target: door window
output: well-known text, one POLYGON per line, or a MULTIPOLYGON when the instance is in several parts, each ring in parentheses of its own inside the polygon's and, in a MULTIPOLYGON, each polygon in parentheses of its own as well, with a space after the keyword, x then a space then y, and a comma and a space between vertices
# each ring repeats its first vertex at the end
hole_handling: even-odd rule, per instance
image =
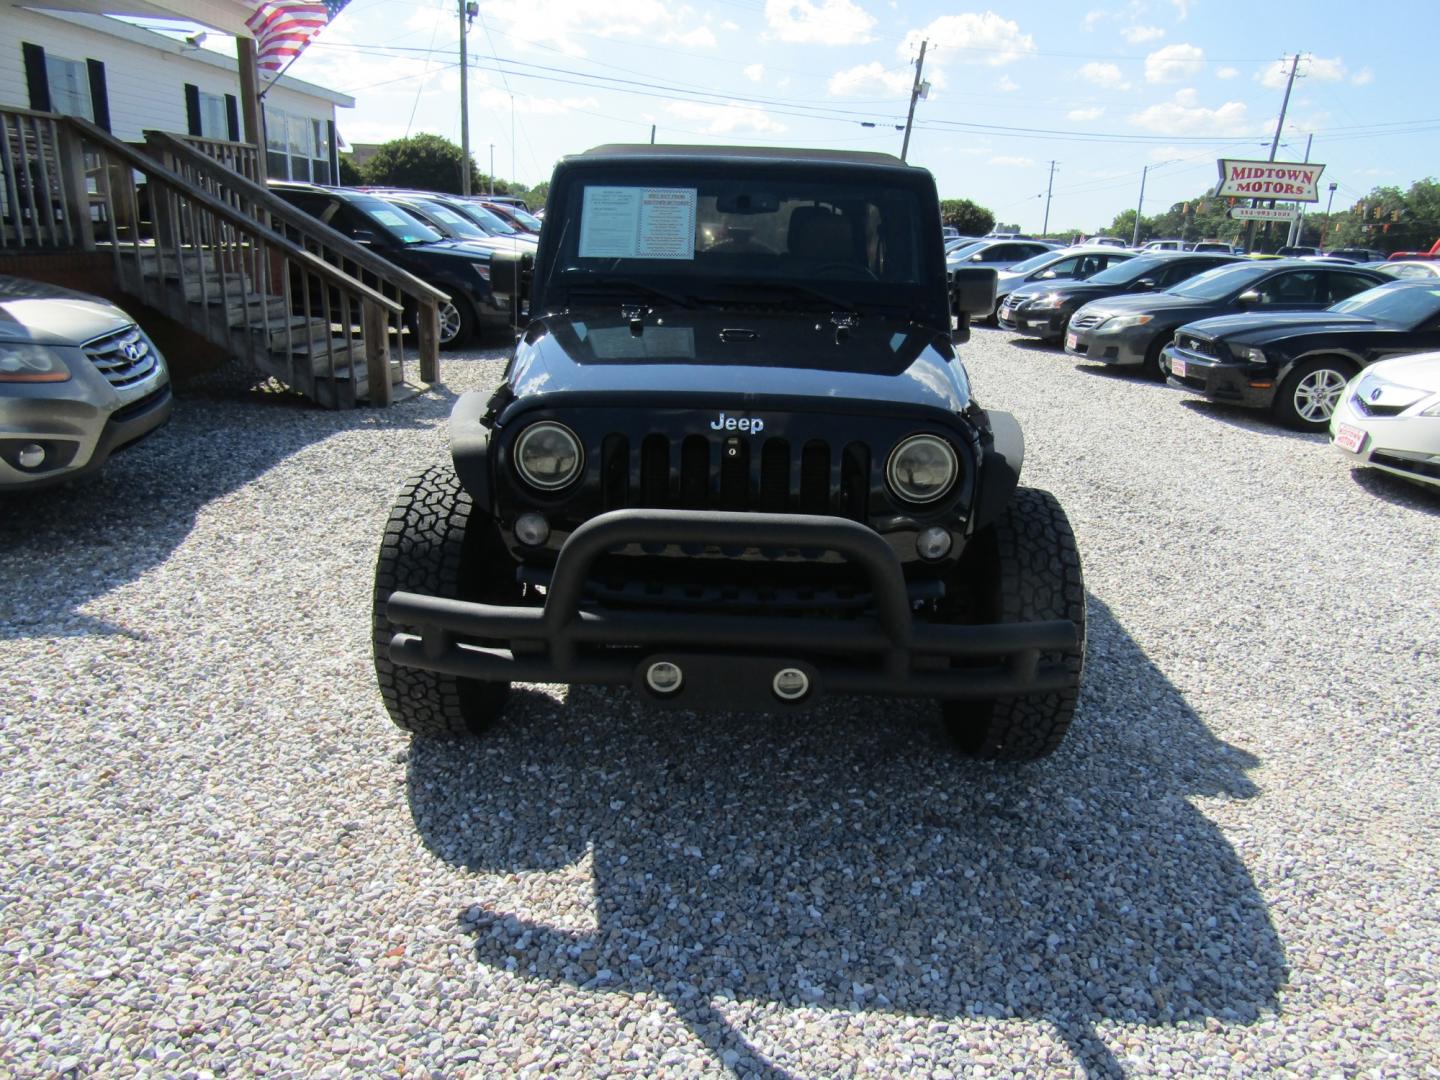
POLYGON ((1367 289, 1374 287, 1375 282, 1356 274, 1337 271, 1331 271, 1326 275, 1329 279, 1329 301, 1333 303, 1338 302, 1367 289))
POLYGON ((1322 272, 1309 270, 1284 273, 1263 281, 1254 290, 1260 294, 1260 303, 1268 305, 1292 305, 1326 302, 1322 272))

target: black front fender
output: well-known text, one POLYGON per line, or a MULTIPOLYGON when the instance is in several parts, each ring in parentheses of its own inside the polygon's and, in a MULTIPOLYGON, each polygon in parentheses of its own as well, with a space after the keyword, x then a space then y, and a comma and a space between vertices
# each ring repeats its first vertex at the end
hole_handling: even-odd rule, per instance
POLYGON ((450 436, 452 459, 456 473, 477 510, 489 513, 493 512, 491 485, 488 457, 491 430, 480 422, 487 409, 488 397, 482 392, 467 392, 460 397, 452 411, 450 419, 450 436))
POLYGON ((978 531, 997 519, 1008 504, 1018 485, 1024 456, 1024 439, 1020 426, 1012 414, 987 409, 990 431, 990 441, 982 440, 982 461, 973 519, 973 530, 978 531))

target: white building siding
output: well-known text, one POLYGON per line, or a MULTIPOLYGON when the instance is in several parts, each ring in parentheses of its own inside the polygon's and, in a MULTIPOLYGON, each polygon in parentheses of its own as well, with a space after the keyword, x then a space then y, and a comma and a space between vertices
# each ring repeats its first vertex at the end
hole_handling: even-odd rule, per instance
MULTIPOLYGON (((235 61, 217 57, 225 66, 216 66, 215 56, 158 35, 121 25, 109 33, 103 17, 72 14, 50 15, 9 6, 0 0, 0 106, 31 107, 21 43, 40 45, 48 54, 78 61, 95 60, 103 62, 112 133, 128 141, 139 141, 147 128, 186 134, 189 130, 184 85, 193 84, 202 92, 219 96, 240 94, 235 61), (152 43, 137 41, 132 37, 152 39, 152 43)), ((267 93, 266 100, 289 113, 333 123, 337 101, 299 89, 293 79, 267 93)))

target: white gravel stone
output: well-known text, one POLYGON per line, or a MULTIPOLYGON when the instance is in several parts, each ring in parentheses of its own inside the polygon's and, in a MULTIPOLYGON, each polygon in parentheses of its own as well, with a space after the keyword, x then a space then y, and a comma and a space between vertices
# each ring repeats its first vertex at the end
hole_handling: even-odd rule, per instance
POLYGON ((495 384, 499 352, 446 357, 443 389, 383 412, 325 413, 222 377, 181 387, 174 422, 78 486, 0 501, 0 750, 0 1073, 20 1075, 753 1076, 1440 1076, 1440 852, 1434 760, 1440 747, 1440 497, 1379 475, 1353 474, 1322 439, 1283 432, 1258 415, 1196 403, 1151 382, 1077 367, 1062 354, 980 329, 963 353, 981 403, 1015 412, 1027 434, 1026 482, 1058 494, 1079 535, 1091 605, 1089 654, 1079 717, 1060 753, 1025 769, 965 763, 947 749, 929 705, 842 699, 802 716, 660 714, 622 692, 521 686, 504 721, 481 743, 409 742, 387 722, 369 664, 372 565, 392 496, 404 477, 446 456, 446 419, 455 394, 495 384))

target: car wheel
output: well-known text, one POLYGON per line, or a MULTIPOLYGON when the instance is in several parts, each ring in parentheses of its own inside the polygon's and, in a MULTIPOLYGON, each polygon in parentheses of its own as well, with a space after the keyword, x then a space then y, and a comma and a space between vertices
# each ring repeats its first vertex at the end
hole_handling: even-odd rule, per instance
POLYGON ((521 587, 515 582, 513 566, 491 521, 477 513, 450 465, 442 465, 410 478, 399 493, 387 523, 377 562, 373 597, 372 632, 375 671, 384 703, 394 723, 403 730, 422 736, 450 737, 480 733, 500 713, 509 690, 509 683, 483 682, 394 664, 388 654, 392 634, 416 628, 392 625, 384 610, 391 594, 396 591, 505 604, 521 603, 521 587))
POLYGON ((974 758, 1019 761, 1042 759, 1062 743, 1075 711, 1083 665, 1085 626, 1085 596, 1078 548, 1066 515, 1054 495, 1038 489, 1018 488, 1002 516, 974 539, 953 583, 956 595, 970 591, 973 616, 982 621, 1031 622, 1065 619, 1073 622, 1079 631, 1076 646, 1065 651, 1041 653, 1040 665, 1061 667, 1067 675, 1063 689, 1039 695, 1000 698, 977 702, 942 701, 942 720, 959 752, 974 758))
POLYGON ((476 318, 469 304, 461 298, 453 298, 439 306, 439 330, 438 341, 440 348, 449 350, 461 348, 470 343, 474 336, 476 327, 476 318))
POLYGON ((1277 421, 1295 430, 1316 432, 1326 430, 1346 384, 1353 373, 1353 368, 1343 361, 1323 358, 1305 362, 1295 368, 1282 383, 1276 394, 1273 408, 1277 421))
POLYGON ((1166 382, 1167 374, 1163 366, 1163 349, 1173 340, 1174 334, 1161 332, 1151 344, 1147 350, 1144 363, 1144 369, 1146 373, 1162 382, 1166 382))

